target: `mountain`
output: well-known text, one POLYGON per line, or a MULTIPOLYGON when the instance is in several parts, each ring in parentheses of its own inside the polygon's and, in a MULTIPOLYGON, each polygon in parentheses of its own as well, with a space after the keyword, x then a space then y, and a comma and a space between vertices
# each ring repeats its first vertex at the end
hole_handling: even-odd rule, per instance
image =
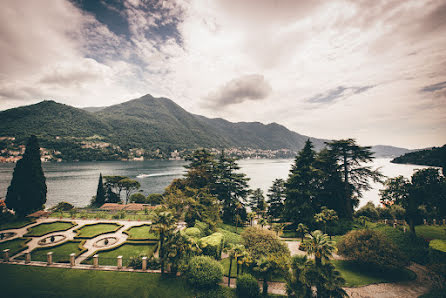
POLYGON ((372 146, 372 151, 375 152, 375 156, 382 157, 396 157, 410 152, 417 151, 404 148, 397 147, 385 145, 374 145, 376 146, 372 146))
MULTIPOLYGON (((37 104, 12 109, 0 112, 0 136, 12 136, 22 143, 31 134, 36 134, 46 147, 61 151, 69 151, 71 159, 86 160, 86 154, 81 154, 76 151, 90 150, 90 156, 95 149, 95 160, 103 160, 111 157, 115 158, 122 157, 120 150, 128 150, 132 148, 142 148, 148 150, 160 149, 164 152, 201 147, 219 149, 223 148, 258 149, 270 150, 289 149, 291 154, 301 149, 308 138, 312 141, 317 151, 323 147, 326 140, 314 138, 296 133, 277 123, 265 124, 257 122, 242 122, 234 123, 220 118, 212 119, 203 116, 191 114, 171 100, 166 98, 156 98, 150 95, 145 96, 112 106, 80 109, 51 101, 44 101, 37 104), (111 144, 109 152, 104 153, 103 147, 97 147, 91 144, 91 140, 99 140, 105 144, 111 144)), ((388 146, 375 146, 376 156, 383 156, 397 155, 407 152, 407 149, 388 146)))
POLYGON ((441 147, 435 147, 405 154, 394 159, 390 162, 396 163, 403 164, 411 164, 433 166, 442 167, 446 167, 446 144, 441 147))

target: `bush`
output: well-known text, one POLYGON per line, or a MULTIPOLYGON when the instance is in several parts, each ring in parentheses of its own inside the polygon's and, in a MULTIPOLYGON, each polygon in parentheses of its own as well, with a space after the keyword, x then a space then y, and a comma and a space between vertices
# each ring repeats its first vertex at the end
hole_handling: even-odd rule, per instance
POLYGON ((190 285, 194 286, 198 288, 212 288, 217 286, 222 279, 223 275, 223 268, 221 264, 215 260, 210 257, 206 256, 196 256, 191 259, 189 263, 188 268, 185 274, 186 279, 190 285))
POLYGON ((130 202, 133 203, 143 203, 141 204, 147 203, 146 197, 143 194, 138 192, 139 193, 135 193, 130 196, 130 202))
POLYGON ((236 293, 238 297, 249 298, 259 297, 260 295, 260 289, 258 283, 258 281, 252 275, 248 274, 243 274, 238 276, 236 284, 236 293))
POLYGON ((243 242, 244 245, 254 260, 258 260, 262 257, 267 257, 271 255, 280 256, 285 255, 290 256, 290 252, 287 245, 277 237, 277 235, 272 231, 252 227, 248 227, 242 234, 243 242))
POLYGON ((226 248, 230 244, 236 245, 237 244, 242 244, 242 239, 241 235, 234 233, 220 228, 217 230, 220 234, 221 232, 224 236, 224 245, 226 248))
POLYGON ((365 216, 371 219, 375 220, 379 218, 379 214, 373 202, 368 202, 368 203, 355 212, 355 216, 359 217, 361 216, 365 216))
POLYGON ((134 257, 130 257, 130 261, 129 262, 128 267, 130 267, 134 269, 142 269, 142 256, 132 256, 134 257))
POLYGON ((223 248, 224 242, 224 237, 222 233, 217 232, 205 237, 201 238, 199 243, 202 250, 202 253, 205 255, 214 257, 216 259, 220 259, 223 248))
POLYGON ((71 204, 66 202, 60 202, 55 206, 50 209, 51 211, 58 212, 69 211, 73 209, 75 207, 71 204))
POLYGON ((193 227, 189 228, 187 228, 184 230, 184 234, 190 237, 197 238, 201 238, 203 235, 200 229, 193 227))
POLYGON ((345 235, 337 244, 338 250, 338 254, 344 256, 348 259, 355 261, 359 263, 377 267, 377 269, 383 268, 400 268, 408 264, 408 260, 406 258, 395 245, 382 234, 379 232, 366 229, 367 230, 354 230, 345 235))
POLYGON ((158 205, 163 203, 163 199, 162 195, 157 193, 152 193, 154 194, 149 194, 146 200, 146 202, 152 205, 158 205))
POLYGON ((152 270, 156 270, 160 269, 161 265, 160 263, 160 259, 153 256, 149 258, 147 262, 147 267, 152 270))
POLYGON ((204 236, 207 236, 211 234, 213 232, 210 229, 208 224, 203 222, 197 221, 195 221, 195 223, 194 227, 200 229, 200 230, 204 236))

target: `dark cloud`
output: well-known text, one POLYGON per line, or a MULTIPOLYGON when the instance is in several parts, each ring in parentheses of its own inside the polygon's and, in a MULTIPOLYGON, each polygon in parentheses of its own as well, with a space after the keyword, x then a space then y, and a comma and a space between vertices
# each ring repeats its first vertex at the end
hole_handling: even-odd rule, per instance
POLYGON ((339 86, 335 88, 327 91, 323 93, 320 93, 308 99, 309 102, 314 103, 327 103, 335 101, 336 99, 351 95, 352 94, 357 94, 362 93, 376 86, 372 86, 350 87, 339 86))
POLYGON ((431 85, 429 85, 424 87, 419 91, 426 92, 432 92, 446 88, 446 81, 438 83, 431 85))
POLYGON ((266 99, 272 91, 271 85, 266 81, 263 75, 255 74, 247 75, 231 80, 215 92, 209 95, 207 99, 207 106, 226 106, 241 103, 248 100, 256 101, 266 99))

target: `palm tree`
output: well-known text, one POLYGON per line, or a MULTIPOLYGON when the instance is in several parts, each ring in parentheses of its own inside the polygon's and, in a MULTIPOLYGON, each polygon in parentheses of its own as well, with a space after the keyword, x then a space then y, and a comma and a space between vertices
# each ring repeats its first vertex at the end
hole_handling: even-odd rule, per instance
POLYGON ((283 274, 289 270, 288 260, 289 256, 283 255, 279 256, 271 254, 266 257, 264 256, 259 259, 256 263, 254 270, 258 272, 263 279, 263 294, 267 296, 268 288, 268 282, 271 277, 273 273, 278 273, 283 274))
POLYGON ((302 223, 300 223, 299 222, 298 227, 296 230, 297 233, 301 235, 301 243, 303 242, 304 236, 308 233, 308 229, 307 226, 302 223))
POLYGON ((317 230, 307 235, 308 239, 306 239, 304 244, 306 248, 307 254, 311 256, 314 253, 316 266, 319 267, 322 265, 322 260, 329 260, 333 253, 335 249, 334 245, 329 239, 328 235, 324 234, 319 230, 317 230))
POLYGON ((277 236, 280 236, 282 233, 284 229, 285 225, 284 223, 275 223, 277 224, 273 224, 272 229, 276 232, 277 236))
POLYGON ((175 219, 171 213, 166 211, 159 212, 155 212, 153 217, 152 224, 149 230, 159 236, 160 240, 160 246, 159 250, 160 254, 161 272, 164 275, 164 262, 165 258, 164 253, 164 243, 166 239, 166 236, 174 231, 176 227, 176 223, 175 219))
POLYGON ((240 244, 236 244, 233 249, 234 249, 234 258, 236 259, 237 269, 237 276, 239 275, 239 271, 241 262, 240 261, 239 259, 243 256, 245 252, 245 248, 244 246, 240 244))
POLYGON ((308 298, 313 297, 312 287, 306 278, 306 274, 309 270, 314 264, 312 260, 308 260, 307 256, 301 256, 297 255, 292 257, 290 274, 286 275, 286 291, 289 297, 297 297, 308 298))
POLYGON ((320 290, 323 293, 319 293, 318 289, 318 297, 326 297, 337 298, 348 297, 347 292, 341 287, 345 284, 345 280, 342 277, 339 271, 335 270, 335 267, 330 263, 326 263, 328 264, 324 264, 320 270, 322 283, 320 290))
POLYGON ((251 227, 252 225, 253 219, 255 218, 256 214, 255 212, 251 212, 247 214, 247 218, 249 221, 251 227))
POLYGON ((262 230, 264 226, 268 224, 268 221, 263 217, 261 217, 259 221, 259 225, 260 223, 262 230))

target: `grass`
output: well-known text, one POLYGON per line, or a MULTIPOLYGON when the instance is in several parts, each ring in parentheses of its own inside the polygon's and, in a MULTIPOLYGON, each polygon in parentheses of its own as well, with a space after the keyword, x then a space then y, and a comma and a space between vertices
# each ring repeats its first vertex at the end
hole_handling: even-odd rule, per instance
POLYGON ((220 228, 228 231, 233 233, 240 234, 247 228, 243 226, 238 226, 236 230, 236 228, 235 225, 231 225, 222 223, 218 225, 218 228, 220 228))
POLYGON ((152 225, 146 224, 139 226, 135 226, 130 228, 123 233, 127 234, 129 236, 128 239, 131 240, 157 240, 159 237, 153 233, 150 232, 150 226, 152 225))
POLYGON ((27 247, 26 243, 31 240, 29 239, 21 238, 18 238, 0 243, 0 252, 3 252, 3 250, 8 249, 10 249, 9 254, 10 257, 13 256, 18 253, 27 248, 27 247))
MULTIPOLYGON (((117 257, 122 255, 123 259, 123 265, 127 267, 130 257, 139 256, 145 256, 149 257, 153 255, 154 251, 156 250, 157 244, 153 243, 142 243, 144 242, 132 243, 126 242, 117 248, 109 250, 105 250, 96 252, 99 256, 99 265, 116 266, 117 264, 117 257)), ((92 259, 90 255, 86 262, 88 264, 92 264, 92 259)))
POLYGON ((123 211, 124 217, 120 218, 119 214, 122 214, 117 212, 97 211, 88 210, 88 212, 80 210, 72 215, 70 212, 53 212, 49 217, 58 218, 65 218, 84 219, 82 218, 89 219, 101 219, 132 220, 136 220, 145 221, 153 219, 152 210, 148 210, 147 214, 143 211, 129 212, 123 211))
POLYGON ((43 223, 28 229, 28 233, 23 236, 28 237, 37 237, 45 235, 54 232, 60 231, 64 231, 69 229, 76 225, 77 224, 75 224, 71 222, 67 222, 57 221, 58 222, 47 223, 43 223))
POLYGON ((446 252, 446 240, 439 239, 435 239, 435 240, 430 241, 429 246, 433 249, 440 250, 438 251, 446 252))
POLYGON ((27 219, 20 218, 22 219, 16 219, 12 221, 7 222, 0 224, 0 230, 17 229, 24 227, 35 222, 34 220, 26 218, 27 219))
POLYGON ((408 269, 397 269, 393 270, 381 271, 372 270, 370 267, 360 266, 356 263, 352 261, 338 260, 333 260, 332 263, 341 274, 346 281, 345 286, 350 287, 358 287, 378 283, 386 283, 406 281, 413 280, 416 278, 416 274, 408 269))
POLYGON ((83 242, 74 240, 70 241, 67 241, 63 244, 51 247, 40 248, 34 249, 31 253, 31 260, 36 261, 47 262, 47 252, 53 252, 53 262, 58 263, 69 263, 69 256, 71 253, 75 253, 76 257, 85 251, 85 248, 82 246, 83 242))
POLYGON ((115 223, 95 223, 97 224, 92 224, 86 225, 76 230, 77 234, 74 238, 84 239, 88 239, 93 238, 99 235, 114 232, 118 230, 118 229, 122 227, 123 226, 115 223))
POLYGON ((424 238, 424 239, 429 241, 433 239, 437 239, 446 240, 446 227, 444 226, 433 226, 421 225, 415 227, 415 231, 417 236, 424 238))
POLYGON ((196 290, 192 288, 181 278, 167 278, 163 277, 159 274, 147 273, 102 271, 69 269, 25 266, 6 264, 0 264, 0 285, 3 297, 117 297, 228 297, 236 297, 234 289, 219 287, 211 293, 208 291, 196 290))

